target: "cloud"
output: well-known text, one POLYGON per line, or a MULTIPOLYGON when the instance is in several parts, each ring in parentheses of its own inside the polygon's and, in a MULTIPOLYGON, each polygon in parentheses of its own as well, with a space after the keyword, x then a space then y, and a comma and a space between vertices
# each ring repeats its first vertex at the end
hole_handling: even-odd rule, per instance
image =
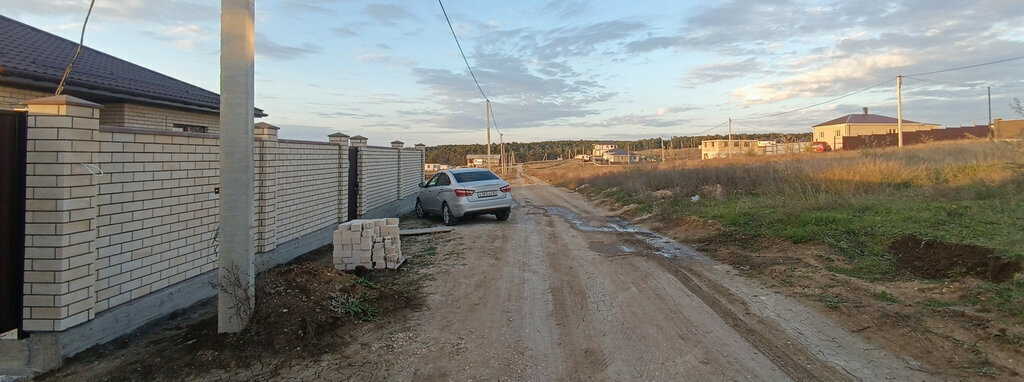
POLYGON ((729 61, 716 63, 695 67, 689 70, 686 83, 692 86, 712 83, 735 78, 747 77, 752 75, 763 74, 764 63, 760 60, 751 56, 741 61, 729 61))
POLYGON ((364 8, 363 13, 382 24, 392 26, 401 21, 412 20, 417 20, 417 17, 412 14, 402 7, 396 4, 369 4, 364 8))
POLYGON ((554 0, 546 4, 542 9, 541 15, 555 15, 559 18, 567 18, 583 16, 590 13, 594 6, 590 2, 584 1, 574 1, 554 0))
POLYGON ((257 32, 255 42, 255 53, 257 57, 284 60, 293 60, 305 56, 319 53, 322 49, 322 47, 308 43, 304 43, 300 46, 292 46, 280 44, 272 40, 265 34, 257 32))
POLYGON ((340 37, 357 37, 362 36, 349 28, 343 27, 336 27, 331 29, 334 34, 340 37))
POLYGON ((804 73, 793 75, 781 81, 747 85, 733 91, 733 96, 740 98, 745 104, 773 102, 799 97, 816 97, 825 94, 839 94, 847 91, 866 82, 878 80, 885 73, 891 73, 893 69, 915 64, 914 57, 906 55, 890 54, 879 54, 865 57, 844 58, 832 61, 822 60, 826 63, 804 73))

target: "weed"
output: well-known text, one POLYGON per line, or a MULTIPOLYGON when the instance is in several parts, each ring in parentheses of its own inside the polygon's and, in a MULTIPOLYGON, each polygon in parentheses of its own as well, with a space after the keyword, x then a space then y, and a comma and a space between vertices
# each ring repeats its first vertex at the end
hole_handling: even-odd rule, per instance
POLYGON ((876 300, 877 300, 890 305, 898 303, 901 300, 889 292, 883 290, 874 296, 876 300))
POLYGON ((833 294, 827 293, 822 293, 819 297, 826 307, 831 310, 835 310, 839 308, 848 303, 848 301, 845 297, 833 294))
POLYGON ((351 282, 356 285, 360 285, 366 287, 370 289, 379 289, 380 285, 364 277, 356 276, 351 282))
POLYGON ((344 313, 363 322, 374 321, 379 313, 379 309, 371 305, 367 302, 371 297, 365 292, 358 297, 352 296, 342 296, 332 302, 332 310, 338 313, 344 313))
POLYGON ((995 309, 1011 315, 1024 322, 1024 280, 1013 280, 1003 283, 983 283, 970 287, 966 292, 966 299, 969 303, 995 309))

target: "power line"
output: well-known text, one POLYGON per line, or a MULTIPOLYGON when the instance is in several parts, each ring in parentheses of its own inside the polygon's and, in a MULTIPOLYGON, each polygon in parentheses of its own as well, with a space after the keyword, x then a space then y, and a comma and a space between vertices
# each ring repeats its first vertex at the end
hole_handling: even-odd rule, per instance
POLYGON ((461 55, 478 89, 485 100, 489 100, 479 83, 469 63, 459 41, 441 0, 438 0, 440 6, 451 31, 454 39, 457 45, 461 55))
POLYGON ((807 106, 777 113, 754 117, 735 119, 733 120, 751 120, 760 119, 778 116, 787 114, 808 109, 826 104, 835 101, 855 95, 893 81, 895 79, 888 79, 886 80, 865 88, 837 97, 821 102, 807 106))
POLYGON ((77 60, 83 48, 84 42, 84 36, 87 24, 96 0, 91 0, 82 28, 80 35, 80 41, 73 57, 62 76, 60 81, 55 91, 55 95, 59 95, 63 92, 65 84, 72 70, 73 65, 77 60))
POLYGON ((726 125, 730 121, 725 121, 720 124, 703 131, 694 134, 691 136, 698 136, 714 130, 722 126, 726 125))
MULTIPOLYGON (((490 101, 489 99, 483 90, 474 72, 471 67, 458 39, 455 31, 443 5, 442 0, 438 0, 440 7, 461 55, 472 78, 476 86, 483 97, 486 101, 490 101)), ((497 126, 496 118, 494 117, 493 106, 489 112, 495 129, 499 134, 503 134, 497 126)))
POLYGON ((906 75, 904 76, 918 76, 934 74, 946 72, 966 69, 983 66, 1001 63, 1017 60, 1024 59, 1024 56, 1017 57, 1000 60, 977 64, 959 67, 940 70, 928 72, 906 75))
POLYGON ((912 76, 903 76, 903 78, 907 78, 923 82, 937 84, 958 86, 971 88, 980 87, 985 87, 988 85, 981 85, 965 83, 961 83, 946 81, 928 79, 912 76))

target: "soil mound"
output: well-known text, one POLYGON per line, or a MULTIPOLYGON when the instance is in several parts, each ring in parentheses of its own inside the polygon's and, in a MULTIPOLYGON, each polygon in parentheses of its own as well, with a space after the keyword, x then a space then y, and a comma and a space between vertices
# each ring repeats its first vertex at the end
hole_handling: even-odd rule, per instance
POLYGON ((326 330, 335 328, 339 319, 347 318, 346 314, 338 310, 336 305, 345 298, 376 297, 377 291, 354 283, 355 277, 337 270, 333 266, 318 262, 306 262, 277 268, 268 272, 256 286, 256 308, 251 322, 243 336, 250 341, 261 342, 276 348, 289 348, 306 344, 313 341, 326 330))
POLYGON ((981 246, 925 240, 914 235, 906 235, 897 239, 890 245, 889 249, 897 258, 897 268, 919 277, 932 279, 951 278, 966 276, 972 276, 979 279, 995 282, 1002 282, 1012 278, 1015 273, 1021 270, 1021 261, 1014 261, 997 256, 993 250, 981 246))

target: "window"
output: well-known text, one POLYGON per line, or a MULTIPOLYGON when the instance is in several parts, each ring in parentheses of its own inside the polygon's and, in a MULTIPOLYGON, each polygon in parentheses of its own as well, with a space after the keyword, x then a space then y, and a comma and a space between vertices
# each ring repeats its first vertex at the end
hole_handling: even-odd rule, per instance
POLYGON ((750 142, 744 142, 744 147, 750 147, 750 142))
POLYGON ((438 176, 437 186, 446 186, 451 184, 450 178, 445 174, 441 172, 438 176))
POLYGON ((733 147, 739 147, 739 142, 733 142, 733 147))
POLYGON ((481 171, 477 171, 456 173, 454 175, 456 180, 461 183, 465 182, 469 182, 485 180, 489 180, 498 179, 496 175, 490 171, 486 170, 481 171))
POLYGON ((438 180, 442 174, 438 173, 440 174, 436 174, 426 183, 426 187, 432 187, 437 185, 438 180))
POLYGON ((184 132, 203 133, 208 133, 208 128, 204 126, 193 125, 185 124, 174 123, 173 125, 174 129, 179 130, 184 132))
POLYGON ((819 138, 823 138, 824 136, 824 131, 820 131, 819 134, 819 138))
POLYGON ((840 130, 836 130, 836 134, 834 134, 838 137, 841 136, 841 132, 840 130))

